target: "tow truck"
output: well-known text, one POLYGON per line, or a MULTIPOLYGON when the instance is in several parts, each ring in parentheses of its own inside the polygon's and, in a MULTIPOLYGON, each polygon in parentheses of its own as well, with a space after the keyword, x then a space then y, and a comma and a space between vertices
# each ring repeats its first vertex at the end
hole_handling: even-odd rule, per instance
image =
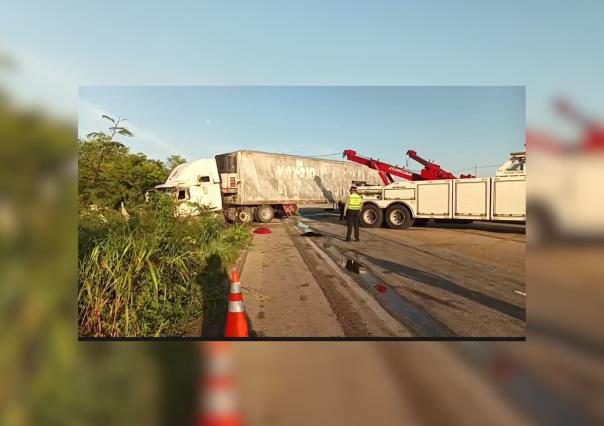
POLYGON ((421 226, 431 219, 451 221, 470 222, 474 220, 522 222, 526 221, 526 152, 511 153, 510 158, 497 170, 495 178, 479 178, 469 175, 456 176, 432 162, 423 159, 413 150, 406 151, 408 156, 425 166, 419 173, 380 161, 358 155, 355 150, 346 150, 343 154, 347 159, 377 170, 384 184, 379 186, 358 186, 359 193, 363 198, 363 205, 360 216, 361 225, 370 228, 379 227, 384 224, 391 229, 406 229, 412 225, 421 226), (406 181, 395 181, 393 176, 401 177, 406 181))

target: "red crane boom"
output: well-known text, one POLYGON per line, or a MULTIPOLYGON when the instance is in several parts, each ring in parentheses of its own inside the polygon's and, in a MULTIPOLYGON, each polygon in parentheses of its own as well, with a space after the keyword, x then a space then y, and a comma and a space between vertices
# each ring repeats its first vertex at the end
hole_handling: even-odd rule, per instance
POLYGON ((394 182, 393 175, 412 181, 424 180, 419 174, 403 168, 395 166, 376 160, 358 155, 355 150, 346 150, 342 153, 347 159, 366 166, 378 171, 380 177, 385 185, 387 185, 394 182))
POLYGON ((561 99, 556 102, 556 107, 559 113, 565 116, 579 125, 584 130, 583 139, 579 146, 579 149, 589 152, 604 150, 604 125, 580 113, 568 100, 561 99))
MULTIPOLYGON (((425 167, 420 171, 420 174, 424 180, 454 179, 458 178, 450 172, 443 169, 437 164, 426 160, 419 156, 416 151, 412 150, 408 150, 406 155, 425 167)), ((470 175, 461 175, 461 178, 473 177, 470 175)))
MULTIPOLYGON (((373 159, 357 155, 356 151, 352 150, 346 150, 342 153, 347 159, 369 167, 378 171, 381 179, 387 185, 394 182, 393 175, 412 181, 426 180, 457 179, 455 175, 441 168, 439 165, 424 159, 417 154, 415 150, 408 150, 406 154, 411 158, 424 166, 419 174, 409 170, 373 159)), ((460 178, 472 178, 472 175, 461 175, 460 178)))

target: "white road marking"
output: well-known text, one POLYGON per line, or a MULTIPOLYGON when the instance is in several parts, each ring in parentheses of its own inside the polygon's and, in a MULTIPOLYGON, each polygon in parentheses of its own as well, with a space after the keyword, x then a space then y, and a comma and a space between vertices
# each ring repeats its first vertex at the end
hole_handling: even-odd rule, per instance
POLYGON ((514 292, 520 294, 524 296, 526 296, 526 293, 520 291, 514 290, 514 292))

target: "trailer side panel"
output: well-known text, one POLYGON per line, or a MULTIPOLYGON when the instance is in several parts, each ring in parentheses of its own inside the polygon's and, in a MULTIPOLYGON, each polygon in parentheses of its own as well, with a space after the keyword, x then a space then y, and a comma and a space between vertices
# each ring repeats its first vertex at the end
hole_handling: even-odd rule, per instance
POLYGON ((342 161, 324 160, 295 156, 265 153, 252 151, 237 151, 237 168, 238 180, 237 193, 232 202, 241 205, 276 204, 334 203, 346 197, 350 185, 354 182, 364 182, 371 185, 380 184, 379 175, 375 171, 362 166, 342 161))

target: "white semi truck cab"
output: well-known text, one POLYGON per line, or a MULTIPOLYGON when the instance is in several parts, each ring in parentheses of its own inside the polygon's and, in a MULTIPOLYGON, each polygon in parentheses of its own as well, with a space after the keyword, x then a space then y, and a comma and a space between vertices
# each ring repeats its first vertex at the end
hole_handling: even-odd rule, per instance
POLYGON ((173 194, 177 202, 178 215, 196 215, 196 204, 211 210, 221 211, 223 207, 219 173, 214 159, 201 159, 193 162, 181 164, 174 168, 164 184, 158 185, 154 188, 173 194))

